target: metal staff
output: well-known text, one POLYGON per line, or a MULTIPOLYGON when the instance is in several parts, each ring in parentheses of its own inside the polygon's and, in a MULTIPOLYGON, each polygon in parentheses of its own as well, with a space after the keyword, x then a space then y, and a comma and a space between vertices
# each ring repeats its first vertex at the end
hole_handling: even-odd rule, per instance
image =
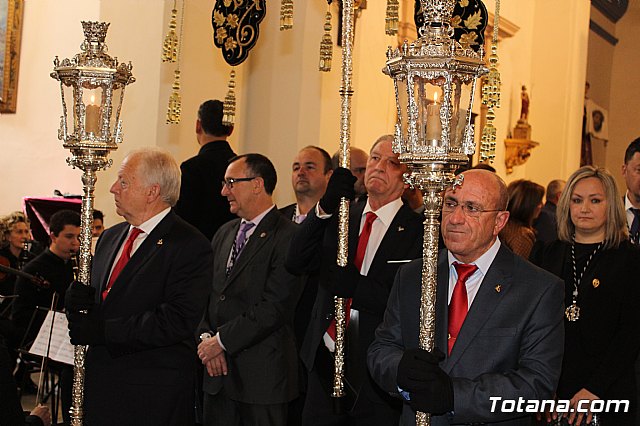
MULTIPOLYGON (((354 14, 354 0, 342 0, 342 82, 340 90, 341 104, 340 152, 339 157, 341 167, 349 168, 350 164, 351 110, 351 98, 353 94, 352 85, 352 55, 354 32, 353 28, 354 14)), ((340 398, 344 396, 344 351, 346 319, 345 314, 345 299, 335 296, 335 313, 336 333, 334 357, 334 376, 332 398, 340 398)), ((343 267, 347 265, 348 253, 349 200, 342 197, 339 208, 338 242, 337 265, 343 267)))
MULTIPOLYGON (((471 118, 477 78, 489 72, 484 63, 484 53, 482 49, 474 50, 469 41, 462 44, 455 40, 451 19, 456 0, 419 0, 425 23, 419 30, 419 38, 412 43, 404 42, 400 48, 387 51, 387 64, 384 70, 394 81, 398 117, 395 134, 394 151, 399 153, 399 160, 409 168, 405 176, 406 183, 421 190, 425 209, 419 343, 421 348, 430 351, 434 349, 438 242, 440 225, 438 219, 443 201, 441 192, 452 184, 461 183, 454 175, 456 168, 468 163, 468 156, 475 152, 474 130, 471 118)), ((415 415, 417 426, 430 425, 430 414, 419 412, 415 415)), ((484 27, 477 30, 483 32, 484 27)))
MULTIPOLYGON (((81 46, 82 52, 69 59, 59 60, 56 56, 51 77, 60 81, 63 112, 58 138, 64 142, 63 147, 70 150, 72 156, 67 159, 67 163, 82 170, 83 195, 82 200, 78 282, 90 286, 91 240, 91 231, 96 171, 108 168, 113 162, 107 158, 111 151, 117 149, 117 143, 122 143, 122 123, 119 117, 124 96, 124 87, 136 80, 131 74, 132 64, 118 63, 118 59, 108 55, 105 40, 109 24, 104 22, 88 22, 82 21, 85 39, 81 46), (73 104, 71 115, 67 113, 67 99, 73 104)), ((84 382, 86 346, 74 346, 74 372, 71 415, 71 426, 82 426, 83 416, 84 382)))

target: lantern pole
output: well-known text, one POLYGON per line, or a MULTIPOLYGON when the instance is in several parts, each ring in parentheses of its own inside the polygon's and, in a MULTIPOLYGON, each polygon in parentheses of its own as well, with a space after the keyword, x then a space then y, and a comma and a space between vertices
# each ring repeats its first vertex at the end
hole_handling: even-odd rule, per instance
MULTIPOLYGON (((341 119, 339 160, 340 166, 346 168, 350 167, 351 110, 351 99, 353 94, 352 83, 352 56, 354 33, 354 0, 342 0, 342 82, 340 90, 341 102, 341 119)), ((334 374, 332 398, 340 398, 344 396, 344 386, 345 332, 346 326, 345 307, 346 299, 335 296, 334 301, 335 308, 334 317, 336 325, 336 332, 334 356, 334 374)), ((338 242, 337 265, 344 268, 347 264, 348 256, 349 212, 349 200, 343 197, 340 201, 338 223, 338 242)))
MULTIPOLYGON (((125 86, 136 81, 131 72, 132 64, 119 64, 117 59, 109 56, 104 42, 109 24, 104 22, 82 22, 85 39, 81 45, 81 52, 70 59, 59 60, 56 56, 51 77, 60 81, 63 112, 57 138, 63 141, 63 147, 70 150, 72 156, 66 159, 69 166, 82 170, 83 195, 82 199, 78 281, 85 285, 90 285, 91 266, 91 228, 93 221, 93 205, 95 184, 97 180, 96 171, 108 168, 113 162, 107 158, 110 152, 117 149, 117 143, 122 142, 122 124, 120 115, 125 86), (73 107, 68 115, 67 106, 68 100, 73 107), (90 101, 84 96, 86 92, 92 95, 90 101), (68 90, 70 99, 64 96, 68 90)), ((74 367, 71 416, 71 426, 83 426, 83 411, 86 346, 79 345, 74 347, 74 367)))
MULTIPOLYGON (((443 201, 443 191, 453 185, 462 185, 463 175, 455 176, 455 170, 468 163, 468 155, 475 153, 474 129, 471 123, 471 113, 477 78, 488 72, 483 60, 484 53, 481 46, 476 52, 469 43, 462 44, 454 39, 454 30, 451 26, 452 13, 456 4, 455 0, 420 0, 425 23, 419 30, 419 38, 411 44, 405 41, 401 47, 387 52, 387 64, 383 71, 394 80, 398 118, 395 131, 394 152, 399 153, 399 160, 407 166, 408 171, 404 176, 405 182, 412 188, 419 188, 423 196, 425 219, 424 224, 419 335, 419 347, 432 352, 435 346, 435 316, 437 277, 438 243, 440 232, 439 218, 443 201)), ((428 426, 431 422, 431 414, 416 412, 416 422, 417 426, 428 426)))

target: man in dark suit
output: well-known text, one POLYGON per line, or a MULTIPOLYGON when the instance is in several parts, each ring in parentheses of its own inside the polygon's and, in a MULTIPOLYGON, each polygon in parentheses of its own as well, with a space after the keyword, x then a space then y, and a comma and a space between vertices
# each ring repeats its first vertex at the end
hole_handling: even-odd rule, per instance
POLYGON ((535 219, 534 224, 536 235, 536 241, 549 242, 554 241, 558 239, 557 228, 556 207, 566 183, 564 180, 552 180, 547 186, 545 195, 546 201, 540 212, 539 216, 535 219))
POLYGON ((558 278, 521 259, 500 243, 497 236, 508 220, 506 184, 495 174, 484 170, 470 170, 465 172, 462 186, 446 192, 443 209, 442 232, 447 250, 442 250, 438 262, 435 334, 435 351, 428 352, 419 348, 419 336, 422 260, 414 261, 398 271, 383 322, 377 331, 375 340, 369 349, 368 365, 372 375, 384 390, 405 398, 401 425, 415 425, 415 410, 432 413, 431 425, 471 424, 530 425, 529 413, 501 411, 501 402, 490 398, 535 400, 552 399, 560 373, 563 351, 563 284, 558 278))
POLYGON ((400 405, 374 384, 366 370, 366 349, 373 339, 375 329, 381 321, 396 270, 402 262, 407 262, 420 256, 422 244, 422 219, 400 200, 405 186, 401 176, 406 170, 392 151, 392 135, 378 139, 371 150, 365 173, 365 183, 369 196, 366 202, 351 205, 349 224, 349 253, 347 266, 343 268, 336 265, 338 239, 337 222, 337 207, 341 197, 353 198, 355 177, 346 169, 340 168, 334 171, 325 195, 303 223, 292 242, 287 260, 287 268, 296 274, 320 273, 318 292, 301 352, 301 357, 309 373, 306 402, 303 413, 303 425, 345 425, 349 424, 382 425, 397 424, 400 413, 400 405), (346 413, 334 413, 331 391, 334 343, 331 336, 334 311, 334 295, 352 299, 346 343, 346 386, 349 397, 345 403, 346 413))
MULTIPOLYGON (((630 143, 625 152, 624 163, 622 166, 622 172, 625 182, 627 190, 624 199, 624 204, 629 232, 631 240, 634 244, 640 244, 640 137, 630 143)), ((640 360, 638 366, 640 371, 640 360)))
POLYGON ((281 213, 286 217, 297 223, 301 223, 306 217, 310 210, 314 207, 325 192, 330 177, 333 171, 332 162, 331 158, 325 150, 316 146, 307 146, 298 152, 294 160, 292 167, 292 185, 297 202, 280 209, 281 213))
POLYGON ((206 369, 204 376, 204 424, 217 426, 264 425, 282 426, 286 424, 288 403, 298 395, 298 367, 295 340, 292 327, 292 316, 303 284, 284 269, 284 257, 297 226, 279 213, 272 200, 277 178, 274 166, 267 158, 259 154, 246 154, 232 159, 225 174, 222 194, 228 198, 231 212, 241 218, 223 225, 213 238, 212 245, 214 252, 213 290, 205 316, 199 328, 201 341, 198 347, 198 355, 206 369))
POLYGON ((180 425, 194 424, 194 381, 196 365, 194 332, 202 316, 210 290, 212 254, 208 241, 202 234, 170 210, 177 200, 180 183, 180 173, 177 163, 168 153, 155 149, 142 149, 131 153, 125 159, 111 188, 115 198, 116 212, 127 220, 106 230, 98 242, 92 268, 91 288, 75 282, 67 292, 66 305, 72 344, 88 345, 85 366, 84 412, 86 425, 180 425))
POLYGON ((197 228, 210 240, 221 225, 236 217, 229 211, 227 201, 221 194, 221 184, 228 162, 235 154, 227 141, 233 130, 233 126, 226 126, 222 124, 223 104, 220 100, 208 100, 200 106, 196 123, 196 135, 198 143, 201 147, 198 154, 182 163, 180 167, 182 175, 179 199, 175 207, 175 212, 182 218, 197 228))

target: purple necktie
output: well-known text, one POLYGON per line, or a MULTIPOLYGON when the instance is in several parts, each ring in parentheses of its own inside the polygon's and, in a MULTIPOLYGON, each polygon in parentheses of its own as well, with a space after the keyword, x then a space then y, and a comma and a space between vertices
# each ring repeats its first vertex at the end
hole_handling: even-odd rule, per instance
POLYGON ((246 243, 247 239, 246 235, 249 230, 255 226, 255 224, 251 222, 244 222, 240 224, 240 228, 235 240, 232 248, 230 261, 227 268, 226 273, 227 277, 229 275, 237 259, 244 247, 246 243))

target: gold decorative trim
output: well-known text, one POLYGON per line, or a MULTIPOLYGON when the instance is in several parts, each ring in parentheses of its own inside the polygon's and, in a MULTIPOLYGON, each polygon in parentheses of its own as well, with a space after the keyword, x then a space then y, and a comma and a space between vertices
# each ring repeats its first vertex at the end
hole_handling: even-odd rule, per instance
POLYGON ((8 0, 6 15, 6 28, 4 48, 0 53, 4 55, 3 59, 4 63, 4 71, 0 77, 0 113, 15 113, 17 105, 17 96, 20 56, 20 52, 24 4, 24 0, 8 0))

